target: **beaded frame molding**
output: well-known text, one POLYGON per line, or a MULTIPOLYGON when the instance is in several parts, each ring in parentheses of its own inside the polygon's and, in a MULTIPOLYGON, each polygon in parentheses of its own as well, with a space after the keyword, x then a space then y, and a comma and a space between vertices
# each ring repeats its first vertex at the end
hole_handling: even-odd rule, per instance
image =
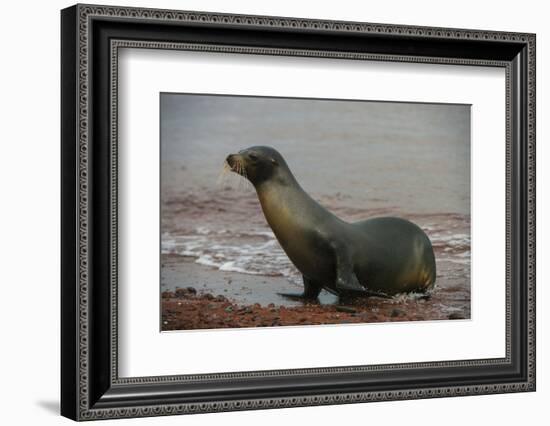
POLYGON ((527 391, 535 391, 535 38, 533 34, 254 16, 88 5, 78 5, 62 10, 62 295, 61 414, 75 420, 86 420, 285 407, 527 391), (506 352, 505 358, 416 363, 334 367, 210 374, 122 378, 118 376, 117 271, 118 187, 117 181, 118 53, 120 48, 180 50, 283 56, 301 56, 348 60, 383 61, 504 67, 506 75, 506 352))

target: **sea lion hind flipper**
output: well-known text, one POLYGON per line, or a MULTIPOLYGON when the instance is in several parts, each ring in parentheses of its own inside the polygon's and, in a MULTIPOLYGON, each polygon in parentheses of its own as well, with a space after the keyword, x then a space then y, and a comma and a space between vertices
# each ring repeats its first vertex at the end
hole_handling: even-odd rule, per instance
POLYGON ((334 250, 336 261, 336 275, 335 288, 339 294, 350 294, 360 296, 368 296, 369 294, 366 288, 361 285, 354 271, 351 257, 345 249, 346 248, 334 246, 334 250))
POLYGON ((336 289, 340 292, 354 292, 367 295, 369 293, 365 287, 361 286, 355 274, 355 273, 344 270, 344 271, 337 273, 336 285, 336 289))

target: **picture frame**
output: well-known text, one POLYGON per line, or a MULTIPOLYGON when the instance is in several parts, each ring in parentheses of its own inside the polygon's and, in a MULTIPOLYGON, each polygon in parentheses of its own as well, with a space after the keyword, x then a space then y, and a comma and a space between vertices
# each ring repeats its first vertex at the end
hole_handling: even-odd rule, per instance
POLYGON ((61 414, 74 420, 86 420, 289 407, 531 391, 535 391, 535 38, 534 34, 348 22, 87 5, 79 4, 61 11, 62 92, 61 153, 62 235, 61 264, 61 414), (506 75, 506 210, 506 337, 504 358, 366 365, 333 365, 320 368, 290 369, 140 377, 119 377, 118 336, 118 215, 117 89, 121 77, 117 73, 117 49, 125 47, 151 49, 182 49, 258 55, 312 57, 324 59, 387 61, 468 66, 476 65, 504 68, 506 75))

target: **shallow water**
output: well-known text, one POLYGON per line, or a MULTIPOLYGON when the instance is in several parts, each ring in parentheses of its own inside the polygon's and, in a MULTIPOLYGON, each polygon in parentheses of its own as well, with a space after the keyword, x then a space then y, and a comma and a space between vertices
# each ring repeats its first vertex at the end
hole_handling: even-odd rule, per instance
MULTIPOLYGON (((226 156, 249 146, 262 144, 274 146, 283 154, 301 185, 314 198, 342 219, 352 221, 387 215, 403 217, 420 225, 432 242, 436 256, 437 274, 435 297, 432 305, 443 313, 461 312, 467 318, 470 311, 470 226, 469 107, 460 105, 433 105, 366 102, 343 102, 177 95, 161 95, 161 253, 181 256, 183 264, 191 259, 217 273, 230 272, 263 277, 282 277, 298 289, 301 285, 301 276, 282 250, 265 220, 252 186, 234 174, 221 186, 218 177, 226 156)), ((193 278, 182 274, 181 287, 193 278)), ((247 304, 247 295, 233 297, 247 304)), ((220 289, 213 285, 212 293, 220 289)), ((271 301, 284 304, 284 300, 271 301)))

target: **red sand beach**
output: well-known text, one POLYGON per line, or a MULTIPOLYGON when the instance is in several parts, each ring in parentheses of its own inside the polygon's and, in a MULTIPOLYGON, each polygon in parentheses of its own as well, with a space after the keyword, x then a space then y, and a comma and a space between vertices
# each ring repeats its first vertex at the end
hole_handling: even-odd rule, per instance
POLYGON ((284 277, 263 277, 260 281, 255 276, 232 272, 221 273, 193 262, 192 258, 183 263, 180 255, 162 255, 164 280, 174 280, 185 275, 194 277, 189 286, 175 286, 173 290, 162 291, 162 331, 201 329, 234 328, 328 324, 371 323, 394 321, 410 321, 464 319, 470 318, 469 299, 460 289, 460 285, 448 285, 428 298, 414 297, 400 297, 389 299, 374 297, 366 299, 359 299, 345 305, 339 304, 336 297, 329 294, 322 294, 320 304, 303 304, 299 302, 287 300, 276 294, 281 291, 299 291, 298 286, 293 287, 284 277), (452 305, 461 308, 449 308, 447 305, 452 298, 456 301, 452 305))

